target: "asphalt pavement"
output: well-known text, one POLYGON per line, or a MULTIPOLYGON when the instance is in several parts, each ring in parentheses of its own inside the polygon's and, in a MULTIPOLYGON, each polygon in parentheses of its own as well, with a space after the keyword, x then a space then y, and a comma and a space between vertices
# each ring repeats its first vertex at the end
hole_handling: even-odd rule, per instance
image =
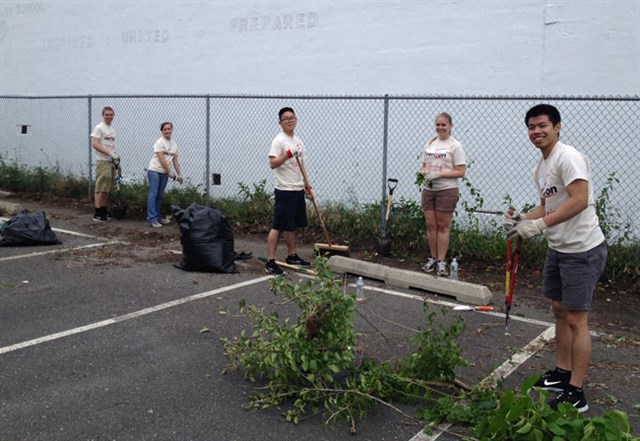
MULTIPOLYGON (((293 425, 282 418, 283 408, 254 411, 242 410, 254 385, 244 380, 240 372, 220 375, 226 364, 220 337, 232 337, 247 327, 247 318, 238 314, 238 301, 274 308, 269 278, 260 272, 261 264, 250 262, 236 274, 189 273, 174 267, 179 260, 179 242, 148 238, 134 245, 87 226, 57 218, 51 225, 66 232, 57 232, 63 244, 49 247, 0 248, 0 441, 106 440, 332 440, 354 439, 345 423, 324 429, 320 415, 293 425)), ((471 365, 460 370, 459 377, 469 384, 501 376, 509 386, 516 386, 526 378, 553 365, 553 347, 547 342, 553 334, 548 311, 530 311, 526 317, 514 316, 509 325, 510 336, 504 334, 504 317, 501 313, 450 312, 447 317, 462 313, 468 328, 459 340, 471 365)), ((401 290, 367 280, 367 302, 358 306, 356 328, 365 334, 360 343, 365 355, 384 361, 406 352, 411 331, 425 323, 422 300, 426 297, 431 308, 451 310, 453 299, 414 290, 401 290)), ((640 382, 640 357, 636 340, 621 341, 611 334, 594 337, 594 354, 588 389, 592 417, 614 407, 629 412, 633 426, 638 427, 637 392, 640 382), (624 375, 624 383, 612 381, 624 375)), ((455 439, 446 434, 428 436, 396 412, 381 406, 357 424, 357 439, 417 441, 455 439)), ((403 410, 410 414, 416 409, 404 405, 403 410)))

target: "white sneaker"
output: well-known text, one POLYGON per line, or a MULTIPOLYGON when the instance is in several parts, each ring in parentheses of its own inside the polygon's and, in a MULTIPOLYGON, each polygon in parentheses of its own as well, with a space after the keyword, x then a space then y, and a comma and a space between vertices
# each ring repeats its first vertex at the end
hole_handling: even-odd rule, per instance
POLYGON ((423 271, 427 273, 432 272, 435 270, 436 266, 436 259, 432 257, 430 257, 426 263, 422 268, 422 272, 423 271))
POLYGON ((440 276, 448 276, 449 274, 446 267, 446 262, 442 261, 438 261, 437 264, 437 275, 440 276))
POLYGON ((156 221, 151 224, 151 226, 156 228, 164 226, 161 223, 156 221))
POLYGON ((168 218, 162 218, 164 219, 160 220, 160 223, 164 225, 170 224, 171 220, 168 218))

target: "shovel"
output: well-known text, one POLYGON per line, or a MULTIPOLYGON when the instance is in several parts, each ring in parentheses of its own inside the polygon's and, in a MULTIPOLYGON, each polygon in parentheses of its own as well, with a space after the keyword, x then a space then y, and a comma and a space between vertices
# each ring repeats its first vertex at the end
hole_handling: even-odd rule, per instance
POLYGON ((121 168, 120 165, 120 161, 116 161, 118 162, 114 162, 115 170, 114 183, 113 188, 112 197, 114 201, 114 206, 111 211, 112 216, 116 219, 119 220, 123 219, 126 215, 128 208, 128 204, 121 190, 122 178, 121 168))
POLYGON ((387 226, 390 215, 392 204, 392 196, 395 189, 398 183, 398 179, 388 178, 388 184, 389 192, 387 200, 387 205, 383 222, 382 222, 380 235, 375 237, 375 249, 380 255, 386 256, 390 254, 391 244, 390 240, 387 237, 387 226))

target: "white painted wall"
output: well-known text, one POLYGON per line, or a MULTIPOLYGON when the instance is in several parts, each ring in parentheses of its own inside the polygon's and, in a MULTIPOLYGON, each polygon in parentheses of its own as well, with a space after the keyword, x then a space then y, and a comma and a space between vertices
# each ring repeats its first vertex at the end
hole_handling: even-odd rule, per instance
POLYGON ((559 95, 640 95, 640 0, 575 1, 565 0, 476 1, 141 1, 1 1, 0 6, 0 95, 220 93, 273 94, 334 94, 559 95))

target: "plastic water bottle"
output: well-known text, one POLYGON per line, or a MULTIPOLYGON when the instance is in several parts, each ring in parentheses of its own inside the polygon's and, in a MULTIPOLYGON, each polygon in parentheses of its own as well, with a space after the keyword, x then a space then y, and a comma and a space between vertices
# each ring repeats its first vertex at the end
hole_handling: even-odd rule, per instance
POLYGON ((450 279, 453 280, 458 280, 458 276, 459 266, 457 261, 456 258, 453 258, 451 263, 450 266, 450 279))
POLYGON ((357 301, 361 301, 365 298, 364 291, 364 282, 363 277, 359 276, 356 282, 356 299, 357 301))

